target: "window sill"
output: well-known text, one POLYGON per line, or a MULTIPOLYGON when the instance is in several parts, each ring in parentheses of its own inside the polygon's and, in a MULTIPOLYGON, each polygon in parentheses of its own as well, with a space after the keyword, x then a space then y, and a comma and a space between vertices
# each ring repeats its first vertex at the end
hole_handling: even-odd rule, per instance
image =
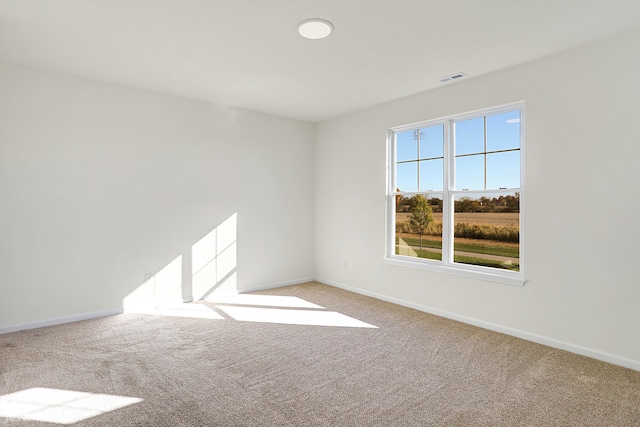
POLYGON ((516 273, 508 271, 501 272, 485 271, 483 270, 493 270, 480 267, 466 267, 455 265, 444 265, 440 262, 431 262, 427 260, 412 260, 411 258, 394 256, 390 257, 384 257, 385 263, 407 267, 420 269, 461 276, 507 284, 517 286, 524 286, 526 279, 522 273, 516 273))

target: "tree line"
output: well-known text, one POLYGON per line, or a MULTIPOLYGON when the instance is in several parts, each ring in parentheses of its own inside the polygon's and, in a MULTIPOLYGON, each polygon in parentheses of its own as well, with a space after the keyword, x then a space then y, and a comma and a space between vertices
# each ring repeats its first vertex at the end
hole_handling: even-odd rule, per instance
MULTIPOLYGON (((497 197, 491 198, 483 196, 477 199, 466 197, 454 201, 454 212, 519 212, 520 200, 519 192, 514 195, 501 195, 497 197)), ((422 195, 418 195, 411 197, 405 197, 397 194, 396 199, 396 212, 413 212, 417 204, 426 204, 431 208, 432 212, 442 212, 443 206, 443 200, 436 197, 426 198, 422 195)))

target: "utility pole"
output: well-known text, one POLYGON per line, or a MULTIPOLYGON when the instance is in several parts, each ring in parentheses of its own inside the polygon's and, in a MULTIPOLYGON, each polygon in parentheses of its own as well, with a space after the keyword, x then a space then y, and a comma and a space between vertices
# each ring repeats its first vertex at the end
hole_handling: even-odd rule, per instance
POLYGON ((420 190, 420 160, 419 162, 420 156, 420 142, 421 140, 424 136, 424 132, 421 132, 420 129, 417 129, 413 130, 413 139, 417 141, 417 162, 418 182, 418 186, 417 190, 420 190))

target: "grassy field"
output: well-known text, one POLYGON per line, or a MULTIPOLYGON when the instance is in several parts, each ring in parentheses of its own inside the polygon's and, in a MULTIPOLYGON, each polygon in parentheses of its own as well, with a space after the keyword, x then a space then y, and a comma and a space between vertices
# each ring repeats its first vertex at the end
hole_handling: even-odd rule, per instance
MULTIPOLYGON (((459 251, 493 255, 515 258, 519 258, 519 244, 507 244, 500 242, 495 242, 471 239, 455 239, 454 244, 454 250, 459 251)), ((441 239, 434 239, 430 236, 423 236, 422 246, 428 248, 433 248, 442 249, 442 243, 441 239)), ((419 236, 411 234, 401 234, 399 235, 406 244, 413 246, 420 246, 419 236)), ((396 237, 396 245, 399 242, 398 237, 396 237)))
MULTIPOLYGON (((454 223, 464 223, 505 227, 519 227, 519 213, 499 213, 493 212, 485 213, 463 212, 459 212, 454 214, 454 223)), ((396 215, 396 222, 407 222, 411 214, 408 212, 398 212, 396 215)), ((434 212, 433 215, 434 220, 438 222, 442 222, 442 212, 434 212)))

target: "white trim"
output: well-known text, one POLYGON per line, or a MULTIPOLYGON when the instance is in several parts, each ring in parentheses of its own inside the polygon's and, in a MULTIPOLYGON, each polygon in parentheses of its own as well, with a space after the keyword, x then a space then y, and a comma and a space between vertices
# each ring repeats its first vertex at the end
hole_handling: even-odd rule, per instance
POLYGON ((386 182, 387 192, 385 198, 386 207, 385 222, 385 227, 382 229, 385 234, 385 254, 389 254, 394 253, 395 243, 395 233, 391 233, 388 224, 394 224, 396 221, 396 196, 395 198, 396 188, 394 186, 396 179, 394 175, 396 170, 397 169, 391 165, 394 165, 396 161, 396 134, 397 133, 390 129, 387 132, 387 147, 386 154, 387 158, 386 169, 386 182))
MULTIPOLYGON (((492 193, 508 194, 522 191, 522 187, 518 188, 508 188, 494 189, 490 189, 482 190, 484 189, 474 190, 451 190, 449 191, 455 195, 479 194, 482 195, 492 193)), ((423 194, 428 192, 422 192, 420 193, 414 193, 417 194, 423 194)), ((414 194, 408 192, 403 194, 414 194)), ((432 193, 436 193, 435 191, 432 193)))
POLYGON ((383 258, 385 263, 426 270, 442 273, 447 273, 461 276, 490 281, 519 286, 524 286, 526 279, 522 274, 479 266, 457 264, 444 264, 439 261, 394 255, 383 258))
POLYGON ((316 281, 315 277, 310 277, 308 278, 304 278, 282 282, 264 285, 255 286, 247 288, 239 289, 238 292, 240 294, 259 291, 266 290, 288 286, 292 285, 296 285, 304 283, 316 281))
POLYGON ((525 222, 526 204, 525 165, 526 152, 525 127, 526 115, 522 113, 524 110, 524 101, 522 101, 522 106, 520 118, 520 181, 519 204, 519 215, 520 219, 519 228, 519 273, 524 277, 526 273, 525 264, 526 266, 526 255, 525 257, 526 243, 525 222))
POLYGON ((320 278, 316 278, 317 282, 363 295, 403 306, 446 318, 458 321, 475 326, 523 339, 529 341, 581 355, 634 370, 640 372, 640 361, 631 359, 594 349, 547 337, 498 324, 462 315, 420 304, 361 289, 320 278))
POLYGON ((4 334, 18 331, 58 325, 92 319, 121 314, 123 313, 123 308, 115 309, 76 315, 66 316, 28 323, 14 325, 0 328, 0 334, 4 334))

